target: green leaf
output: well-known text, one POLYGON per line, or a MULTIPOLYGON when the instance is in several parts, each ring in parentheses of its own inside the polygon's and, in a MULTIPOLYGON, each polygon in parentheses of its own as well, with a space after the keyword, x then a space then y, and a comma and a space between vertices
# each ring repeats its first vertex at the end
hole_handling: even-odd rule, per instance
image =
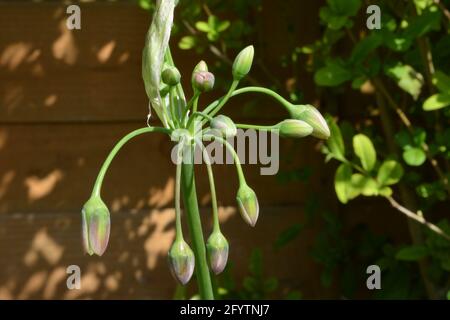
POLYGON ((339 127, 333 119, 329 116, 327 116, 327 121, 330 131, 330 136, 326 143, 327 143, 328 148, 331 153, 336 160, 344 161, 345 159, 345 147, 341 132, 339 127))
POLYGON ((394 79, 397 83, 399 87, 408 93, 416 100, 419 96, 424 82, 423 77, 420 73, 416 72, 411 66, 399 63, 393 66, 386 68, 386 74, 390 77, 394 79))
POLYGON ((414 0, 415 5, 417 10, 419 13, 423 10, 429 6, 433 4, 433 0, 414 0))
POLYGON ((423 110, 427 111, 431 111, 440 109, 446 107, 450 105, 450 94, 446 93, 439 93, 431 96, 427 99, 425 101, 423 105, 423 110))
POLYGON ((264 282, 264 290, 266 293, 270 293, 274 291, 278 288, 278 281, 276 278, 272 277, 268 279, 264 282))
POLYGON ((300 234, 304 227, 304 225, 297 223, 285 230, 279 235, 274 245, 276 249, 279 249, 287 244, 293 240, 300 234))
POLYGON ((450 77, 448 76, 444 73, 438 70, 437 70, 433 76, 432 81, 435 86, 443 93, 450 93, 450 77))
POLYGON ((336 13, 340 15, 351 16, 355 16, 360 8, 362 4, 362 0, 327 0, 327 3, 332 10, 336 13))
POLYGON ((375 164, 376 160, 376 152, 370 138, 369 138, 363 134, 358 134, 353 137, 353 146, 355 153, 359 158, 364 169, 368 171, 372 170, 375 164))
POLYGON ((381 35, 377 33, 371 33, 371 34, 362 40, 358 43, 357 43, 352 52, 350 59, 351 63, 358 64, 364 61, 365 59, 370 53, 381 45, 383 41, 383 39, 381 35))
POLYGON ((319 16, 322 21, 327 24, 328 27, 333 30, 338 30, 342 28, 347 24, 348 18, 347 16, 342 16, 338 15, 334 12, 328 7, 324 7, 320 9, 319 16))
POLYGON ((150 10, 153 9, 154 5, 152 1, 150 0, 139 0, 139 5, 142 9, 146 10, 150 10))
POLYGON ((394 184, 398 183, 403 175, 404 172, 402 167, 401 164, 394 160, 387 160, 383 162, 378 171, 377 178, 377 180, 379 184, 385 186, 394 184))
POLYGON ((374 196, 378 195, 378 191, 379 187, 376 181, 372 178, 368 176, 363 175, 359 173, 356 173, 352 175, 351 180, 351 184, 352 188, 350 194, 350 196, 352 199, 356 197, 360 194, 361 194, 365 196, 374 196))
POLYGON ((344 204, 348 202, 351 191, 351 187, 352 169, 350 165, 345 163, 340 165, 336 171, 334 180, 335 190, 337 196, 340 202, 344 204))
POLYGON ((179 45, 179 48, 185 50, 189 50, 193 48, 196 44, 196 38, 192 36, 185 36, 181 38, 178 45, 179 45))
POLYGON ((226 20, 224 21, 220 21, 222 22, 218 23, 216 30, 219 32, 222 32, 229 28, 231 24, 230 21, 226 20))
POLYGON ((207 33, 210 32, 211 29, 209 24, 208 23, 208 22, 203 21, 199 21, 197 22, 196 22, 195 26, 199 31, 207 33))
POLYGON ((318 86, 337 86, 351 79, 353 74, 336 61, 328 62, 326 66, 316 71, 314 76, 314 80, 318 86))
POLYGON ((385 186, 379 189, 379 195, 382 196, 387 197, 391 196, 393 192, 391 188, 387 186, 385 186))
POLYGON ((352 85, 351 83, 352 88, 356 90, 361 88, 361 86, 369 79, 365 76, 360 76, 354 79, 353 78, 352 85))
POLYGON ((414 147, 408 147, 403 153, 403 158, 406 163, 411 166, 418 166, 422 165, 425 161, 426 159, 426 155, 424 151, 422 149, 414 147))
POLYGON ((424 35, 430 31, 439 30, 441 21, 441 15, 440 10, 434 6, 422 12, 422 14, 418 16, 411 20, 409 24, 404 33, 404 37, 413 40, 419 37, 424 35))
POLYGON ((425 246, 421 245, 414 245, 403 248, 397 252, 395 257, 397 260, 408 261, 415 261, 419 260, 424 257, 428 254, 428 250, 425 246))

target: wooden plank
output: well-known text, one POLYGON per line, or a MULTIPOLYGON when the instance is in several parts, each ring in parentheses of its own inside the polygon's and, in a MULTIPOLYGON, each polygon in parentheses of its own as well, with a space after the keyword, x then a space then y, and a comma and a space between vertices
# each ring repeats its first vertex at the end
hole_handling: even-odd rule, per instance
MULTIPOLYGON (((0 127, 0 214, 11 212, 45 212, 78 211, 88 198, 99 170, 108 153, 120 138, 138 127, 132 124, 76 125, 64 125, 5 126, 0 127)), ((172 206, 174 178, 174 166, 171 161, 170 155, 172 144, 167 136, 159 134, 138 137, 124 147, 113 162, 104 182, 103 197, 112 210, 172 206)), ((257 192, 261 205, 286 205, 303 203, 309 191, 319 187, 323 182, 321 176, 326 178, 326 171, 321 169, 322 161, 318 153, 308 151, 317 140, 311 138, 300 141, 280 140, 283 157, 280 161, 281 171, 306 165, 313 167, 314 175, 307 184, 297 181, 281 185, 276 176, 260 176, 260 165, 245 165, 244 169, 248 182, 257 192), (292 155, 292 159, 288 159, 285 151, 292 155)), ((214 167, 220 203, 224 205, 234 205, 237 188, 237 177, 234 165, 218 165, 214 167)), ((209 206, 209 187, 205 169, 199 167, 197 174, 199 197, 202 205, 209 206)))
MULTIPOLYGON (((108 249, 102 257, 83 255, 80 234, 80 215, 69 212, 61 212, 57 214, 17 214, 0 217, 0 250, 2 257, 0 261, 0 299, 161 299, 170 298, 174 292, 175 284, 167 267, 166 255, 174 236, 173 225, 174 212, 170 209, 162 210, 112 213, 112 231, 108 249), (66 286, 66 268, 70 265, 78 265, 82 270, 81 290, 68 290, 66 286)), ((318 279, 319 271, 308 254, 309 247, 314 239, 314 231, 310 230, 278 252, 274 250, 273 244, 279 233, 292 223, 304 220, 301 210, 293 207, 283 209, 266 207, 261 210, 261 218, 255 229, 245 224, 233 208, 221 208, 220 213, 224 233, 230 241, 230 260, 233 264, 237 283, 241 283, 243 278, 247 273, 248 261, 252 248, 261 248, 264 259, 264 271, 267 276, 278 276, 282 290, 300 290, 309 297, 319 297, 323 292, 318 283, 314 283, 311 279, 318 279)), ((202 217, 209 216, 209 212, 202 212, 202 217)), ((205 227, 205 235, 209 234, 209 227, 205 227)))
MULTIPOLYGON (((65 5, 61 4, 0 4, 0 28, 2 35, 0 42, 0 122, 77 121, 105 121, 144 120, 148 110, 148 102, 141 77, 141 56, 145 35, 150 19, 147 13, 134 4, 126 3, 118 3, 114 5, 96 4, 81 4, 82 18, 82 30, 69 31, 65 27, 65 5)), ((192 52, 174 50, 182 74, 189 75, 199 58, 192 52)), ((255 113, 258 118, 272 118, 281 113, 282 109, 274 109, 269 105, 273 102, 265 100, 265 108, 258 106, 259 111, 270 111, 255 113)), ((190 91, 189 76, 184 79, 185 87, 190 91)), ((222 92, 216 92, 203 102, 219 96, 222 92)), ((240 102, 234 106, 243 106, 240 102)))

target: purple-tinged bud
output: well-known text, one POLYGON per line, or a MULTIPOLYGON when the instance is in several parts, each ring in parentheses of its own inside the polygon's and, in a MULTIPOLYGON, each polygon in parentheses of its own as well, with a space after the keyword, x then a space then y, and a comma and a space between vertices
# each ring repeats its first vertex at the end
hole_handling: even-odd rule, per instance
POLYGON ((279 131, 278 132, 281 137, 292 138, 301 138, 309 135, 313 132, 313 128, 307 123, 305 121, 292 119, 287 119, 277 124, 276 127, 279 131))
POLYGON ((249 224, 250 226, 254 227, 257 221, 259 214, 259 206, 256 194, 249 186, 244 183, 239 187, 236 199, 238 204, 240 213, 245 222, 249 224))
POLYGON ((172 275, 183 285, 187 284, 192 276, 194 270, 195 262, 195 258, 193 252, 187 243, 183 240, 176 240, 173 244, 169 251, 168 255, 169 265, 172 275))
POLYGON ((232 72, 234 80, 240 80, 248 74, 251 68, 253 62, 254 54, 254 47, 251 45, 243 49, 236 57, 233 64, 232 68, 232 72))
POLYGON ((209 72, 205 71, 194 72, 192 79, 192 83, 194 90, 201 92, 207 92, 212 90, 214 86, 215 78, 213 74, 209 72))
POLYGON ((210 126, 212 130, 215 134, 226 138, 233 137, 237 135, 237 128, 232 119, 224 115, 219 115, 215 117, 210 121, 210 126))
POLYGON ((170 68, 166 68, 162 73, 161 76, 163 83, 167 84, 167 85, 172 87, 177 85, 178 84, 179 84, 181 77, 181 75, 177 68, 173 67, 168 67, 170 68))
POLYGON ((96 254, 100 256, 105 252, 108 244, 110 233, 110 214, 107 207, 99 196, 93 196, 84 204, 82 211, 82 237, 85 251, 90 255, 96 254))
POLYGON ((229 249, 229 245, 226 239, 220 231, 216 232, 213 232, 208 239, 206 243, 206 246, 211 269, 216 275, 222 272, 226 266, 228 258, 229 249))
POLYGON ((310 125, 313 129, 312 136, 316 137, 320 139, 328 139, 330 135, 330 130, 328 126, 326 121, 322 115, 314 106, 310 105, 292 105, 290 109, 291 117, 295 119, 304 121, 310 125))

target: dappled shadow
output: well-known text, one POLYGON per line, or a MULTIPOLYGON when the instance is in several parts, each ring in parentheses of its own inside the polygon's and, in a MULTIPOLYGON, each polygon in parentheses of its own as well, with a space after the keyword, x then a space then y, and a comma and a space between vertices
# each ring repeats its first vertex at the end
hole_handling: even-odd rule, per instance
MULTIPOLYGON (((89 197, 94 181, 102 162, 117 140, 128 132, 145 124, 147 102, 141 78, 141 58, 142 46, 149 19, 146 12, 128 4, 82 9, 82 31, 70 31, 64 28, 64 10, 60 4, 49 4, 44 8, 30 4, 26 10, 14 4, 2 8, 0 16, 0 299, 104 299, 171 298, 176 285, 167 268, 167 252, 174 236, 173 190, 174 186, 174 168, 170 161, 170 144, 167 137, 160 135, 138 137, 123 149, 113 162, 105 179, 102 196, 111 210, 112 227, 109 247, 102 258, 82 253, 80 208, 89 197), (68 290, 66 268, 71 265, 81 266, 81 290, 68 290)), ((246 178, 260 198, 261 214, 256 228, 249 228, 235 211, 236 174, 234 166, 219 165, 214 167, 224 233, 230 242, 230 260, 234 264, 238 281, 245 276, 250 251, 255 247, 263 248, 268 274, 277 276, 286 288, 300 289, 309 297, 321 297, 324 290, 317 281, 320 271, 308 255, 316 234, 316 229, 308 230, 279 252, 275 250, 273 244, 280 233, 292 224, 305 221, 303 207, 308 192, 322 192, 328 195, 327 202, 335 207, 336 200, 329 188, 332 175, 324 168, 321 156, 315 151, 320 147, 311 138, 300 142, 282 140, 283 170, 294 170, 308 165, 314 172, 314 178, 305 182, 298 180, 281 183, 275 176, 260 176, 259 166, 245 165, 246 178)), ((197 168, 198 193, 205 236, 209 235, 211 223, 209 186, 204 168, 197 168)), ((193 53, 174 52, 183 74, 188 74, 199 58, 193 53)), ((272 121, 276 114, 259 110, 275 110, 269 101, 264 105, 258 105, 258 116, 272 121)), ((229 110, 241 113, 242 100, 237 98, 229 110)), ((278 35, 281 24, 271 22, 267 27, 278 35)), ((378 208, 365 208, 364 215, 368 221, 378 208)), ((275 42, 272 46, 276 57, 283 48, 275 42)), ((315 19, 313 15, 302 13, 306 18, 315 19)))

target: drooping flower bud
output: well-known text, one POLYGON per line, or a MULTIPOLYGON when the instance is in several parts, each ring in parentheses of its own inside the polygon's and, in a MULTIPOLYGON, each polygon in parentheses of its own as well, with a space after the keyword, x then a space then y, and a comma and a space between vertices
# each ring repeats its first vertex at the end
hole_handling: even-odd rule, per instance
POLYGON ((193 252, 187 243, 183 240, 175 240, 175 241, 169 251, 168 255, 169 265, 172 275, 184 286, 190 279, 193 273, 195 264, 195 258, 193 252))
POLYGON ((228 242, 221 232, 217 231, 212 233, 206 242, 206 246, 209 260, 210 264, 212 270, 216 275, 222 272, 226 266, 228 258, 229 246, 228 242))
POLYGON ((108 244, 110 232, 110 214, 107 207, 99 196, 93 196, 84 204, 82 211, 82 235, 85 251, 90 255, 96 254, 100 256, 104 253, 108 244))
POLYGON ((254 47, 251 45, 243 49, 236 57, 233 64, 232 68, 232 72, 234 80, 240 80, 248 74, 251 68, 253 62, 254 52, 254 47))
POLYGON ((173 67, 169 67, 164 70, 161 75, 162 81, 169 86, 173 86, 177 85, 180 81, 181 77, 181 75, 177 68, 173 67))
POLYGON ((256 224, 259 214, 259 206, 256 194, 249 186, 245 184, 241 184, 238 190, 236 199, 238 204, 240 213, 245 222, 247 222, 252 228, 256 224))
POLYGON ((279 131, 278 131, 280 136, 282 137, 291 138, 301 138, 309 135, 313 132, 313 128, 307 123, 305 121, 292 119, 287 119, 277 124, 276 127, 279 131))
POLYGON ((330 130, 325 119, 321 114, 314 106, 310 105, 292 105, 290 108, 291 117, 294 119, 301 120, 309 124, 313 129, 312 136, 322 139, 328 139, 330 135, 330 130))
POLYGON ((192 83, 194 90, 196 90, 200 92, 207 92, 212 90, 214 86, 215 78, 213 74, 207 71, 200 71, 194 73, 192 79, 192 83))
POLYGON ((237 134, 237 128, 235 124, 232 120, 232 119, 224 115, 219 115, 215 117, 210 121, 210 126, 214 134, 227 138, 236 136, 237 134))

